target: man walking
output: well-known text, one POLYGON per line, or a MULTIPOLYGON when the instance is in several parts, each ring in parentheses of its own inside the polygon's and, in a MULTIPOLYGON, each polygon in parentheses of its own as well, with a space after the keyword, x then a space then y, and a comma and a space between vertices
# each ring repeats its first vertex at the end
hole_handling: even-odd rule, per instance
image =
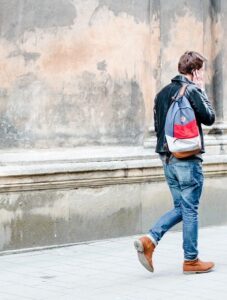
POLYGON ((183 223, 183 246, 184 254, 183 273, 202 273, 211 271, 214 267, 214 263, 201 261, 198 257, 197 240, 198 242, 198 208, 203 185, 202 154, 205 152, 203 134, 201 124, 208 125, 212 125, 215 120, 215 114, 204 90, 204 64, 206 60, 203 56, 196 52, 192 51, 188 51, 181 56, 178 65, 178 70, 180 74, 173 78, 170 84, 163 88, 157 95, 155 99, 154 114, 155 128, 157 139, 156 152, 160 155, 163 165, 166 180, 169 186, 173 200, 173 209, 163 215, 150 230, 148 234, 136 240, 134 244, 138 254, 139 261, 148 271, 153 272, 153 265, 152 258, 154 250, 165 233, 173 226, 182 221, 183 223), (189 101, 194 111, 198 127, 201 140, 201 149, 198 153, 188 157, 179 159, 169 152, 165 136, 165 122, 167 113, 172 101, 172 97, 181 90, 182 86, 186 87, 184 94, 189 101))

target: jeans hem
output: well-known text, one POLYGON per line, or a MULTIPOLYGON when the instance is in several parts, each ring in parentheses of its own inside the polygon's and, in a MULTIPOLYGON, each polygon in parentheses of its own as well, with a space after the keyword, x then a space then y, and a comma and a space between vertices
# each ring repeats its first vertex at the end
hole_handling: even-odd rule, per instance
POLYGON ((190 259, 184 258, 185 261, 191 261, 189 262, 195 261, 199 258, 197 257, 193 259, 190 259))
POLYGON ((147 234, 147 236, 152 242, 156 247, 158 244, 158 243, 151 234, 147 234))

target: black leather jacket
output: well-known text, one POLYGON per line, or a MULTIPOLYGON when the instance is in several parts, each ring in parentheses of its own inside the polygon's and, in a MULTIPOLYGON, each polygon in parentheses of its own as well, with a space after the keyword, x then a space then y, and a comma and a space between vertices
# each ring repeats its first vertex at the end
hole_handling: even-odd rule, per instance
POLYGON ((202 129, 201 124, 208 125, 212 125, 215 120, 215 113, 213 108, 207 97, 206 93, 196 86, 192 81, 188 80, 184 75, 178 75, 172 79, 170 84, 165 87, 156 95, 154 109, 154 120, 155 130, 157 137, 156 153, 164 154, 168 152, 166 145, 164 129, 166 116, 172 100, 171 97, 181 88, 182 84, 189 84, 186 90, 185 95, 188 99, 190 101, 191 105, 194 110, 201 138, 201 142, 202 146, 201 153, 205 153, 203 133, 202 129))

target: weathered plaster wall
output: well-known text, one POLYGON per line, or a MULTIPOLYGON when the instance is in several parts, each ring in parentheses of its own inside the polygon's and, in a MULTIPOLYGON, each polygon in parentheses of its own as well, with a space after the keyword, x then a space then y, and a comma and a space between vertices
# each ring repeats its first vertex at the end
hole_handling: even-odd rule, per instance
POLYGON ((143 82, 143 77, 149 57, 148 44, 150 40, 149 27, 149 1, 145 1, 139 12, 136 11, 140 1, 123 6, 121 11, 120 0, 117 6, 114 1, 97 1, 93 0, 83 1, 2 1, 0 3, 1 11, 0 70, 1 104, 1 129, 0 134, 2 147, 45 147, 68 146, 105 143, 120 144, 137 144, 142 142, 145 120, 144 100, 150 93, 147 81, 143 82), (13 17, 8 17, 13 11, 13 17))
MULTIPOLYGON (((0 140, 1 148, 29 148, 68 147, 93 144, 134 145, 142 145, 147 133, 147 129, 152 123, 152 113, 153 99, 158 89, 176 74, 176 65, 179 57, 186 49, 193 49, 210 54, 209 49, 211 42, 208 35, 210 1, 186 0, 167 1, 157 0, 129 0, 125 1, 115 0, 51 0, 46 1, 36 0, 0 0, 0 140), (203 41, 207 36, 206 45, 203 41)), ((212 74, 206 80, 210 85, 212 74)))
MULTIPOLYGON (((102 178, 94 188, 90 187, 93 177, 84 181, 84 175, 75 171, 76 182, 73 181, 70 169, 76 161, 76 153, 73 158, 68 156, 60 175, 58 167, 54 173, 59 180, 52 182, 48 175, 51 167, 44 154, 38 161, 28 154, 23 148, 47 148, 50 156, 54 147, 62 147, 62 153, 67 156, 66 148, 96 145, 118 145, 120 150, 122 145, 138 146, 141 150, 147 139, 151 138, 149 130, 153 124, 152 116, 153 100, 157 91, 175 75, 179 56, 188 49, 196 50, 205 54, 208 58, 206 83, 208 93, 215 105, 219 122, 226 120, 227 116, 225 79, 227 75, 224 64, 227 58, 224 34, 226 26, 227 3, 222 0, 46 0, 0 0, 0 149, 29 155, 23 160, 4 162, 3 157, 0 162, 9 169, 16 168, 16 175, 8 177, 4 182, 4 173, 0 172, 1 183, 0 212, 0 250, 5 250, 56 244, 64 244, 79 241, 133 234, 147 230, 152 222, 171 206, 170 195, 155 168, 151 150, 145 156, 152 168, 148 173, 143 162, 137 164, 135 173, 130 180, 127 157, 130 153, 119 158, 123 165, 116 170, 116 178, 109 177, 102 168, 97 167, 97 176, 102 178), (31 172, 39 160, 41 167, 40 176, 31 172)), ((210 168, 202 203, 203 207, 201 218, 203 225, 226 223, 225 178, 214 178, 220 175, 226 176, 226 172, 220 173, 219 167, 212 164, 210 168)), ((220 154, 220 145, 226 144, 226 140, 216 141, 216 137, 209 135, 211 148, 217 147, 220 154)), ((103 156, 113 168, 113 155, 103 147, 103 156)), ((56 155, 55 164, 64 158, 56 155)), ((92 162, 97 158, 91 152, 92 162)), ((133 164, 138 155, 131 158, 133 164)), ((87 160, 86 165, 93 164, 87 160)))

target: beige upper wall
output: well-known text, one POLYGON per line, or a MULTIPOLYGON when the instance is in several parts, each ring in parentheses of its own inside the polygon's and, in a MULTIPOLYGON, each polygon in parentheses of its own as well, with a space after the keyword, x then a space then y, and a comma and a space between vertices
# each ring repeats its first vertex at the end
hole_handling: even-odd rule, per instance
MULTIPOLYGON (((153 100, 157 91, 175 75, 179 56, 186 50, 191 49, 204 53, 212 60, 212 36, 209 30, 211 21, 210 16, 210 1, 188 1, 128 0, 123 2, 116 0, 81 0, 67 1, 59 0, 49 1, 0 0, 1 15, 0 22, 1 33, 0 44, 0 116, 1 120, 0 133, 1 148, 22 148, 71 147, 79 145, 109 144, 120 145, 142 145, 147 135, 147 129, 152 123, 152 114, 153 100)), ((207 87, 211 93, 212 71, 212 63, 208 63, 207 87)))

